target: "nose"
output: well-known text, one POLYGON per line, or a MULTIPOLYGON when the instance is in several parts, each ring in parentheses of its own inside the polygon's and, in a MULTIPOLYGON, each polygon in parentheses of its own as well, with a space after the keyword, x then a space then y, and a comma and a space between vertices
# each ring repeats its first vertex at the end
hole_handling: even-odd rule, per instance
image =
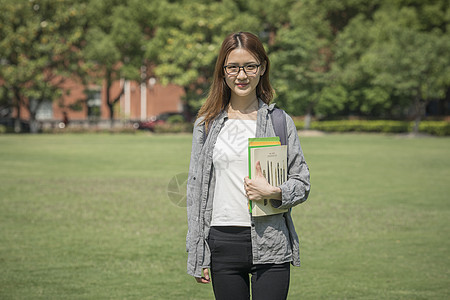
POLYGON ((238 79, 244 79, 248 76, 247 75, 245 71, 244 68, 240 68, 240 69, 237 76, 238 79))

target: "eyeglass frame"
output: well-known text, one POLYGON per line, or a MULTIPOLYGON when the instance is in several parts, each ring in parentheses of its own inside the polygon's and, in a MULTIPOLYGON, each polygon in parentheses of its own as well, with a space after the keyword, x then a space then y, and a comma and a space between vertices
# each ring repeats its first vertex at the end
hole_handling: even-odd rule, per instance
POLYGON ((261 65, 262 64, 255 64, 251 63, 243 66, 233 65, 227 65, 223 66, 223 67, 225 74, 229 75, 230 76, 238 76, 240 74, 241 68, 247 76, 251 75, 255 75, 258 71, 258 70, 261 65), (226 71, 228 66, 232 66, 237 67, 239 68, 237 73, 235 74, 230 74, 226 71), (246 69, 244 68, 250 65, 256 65, 257 67, 255 73, 247 73, 246 69))

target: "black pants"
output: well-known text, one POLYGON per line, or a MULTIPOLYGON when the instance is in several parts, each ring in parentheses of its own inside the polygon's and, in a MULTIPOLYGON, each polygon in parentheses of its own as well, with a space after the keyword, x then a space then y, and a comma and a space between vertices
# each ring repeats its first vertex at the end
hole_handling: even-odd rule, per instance
POLYGON ((250 285, 249 274, 251 274, 251 287, 253 300, 282 300, 287 298, 290 276, 290 263, 276 264, 252 264, 252 254, 251 235, 249 227, 217 227, 211 227, 208 242, 211 252, 211 274, 214 293, 217 300, 230 300, 250 299, 250 285))

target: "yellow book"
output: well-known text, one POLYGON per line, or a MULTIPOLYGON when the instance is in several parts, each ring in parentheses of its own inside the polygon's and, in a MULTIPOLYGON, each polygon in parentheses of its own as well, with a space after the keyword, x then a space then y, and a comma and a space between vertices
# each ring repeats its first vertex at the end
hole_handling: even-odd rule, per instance
POLYGON ((258 146, 268 146, 281 145, 281 142, 266 142, 263 141, 259 142, 253 142, 249 143, 250 148, 251 147, 258 146))

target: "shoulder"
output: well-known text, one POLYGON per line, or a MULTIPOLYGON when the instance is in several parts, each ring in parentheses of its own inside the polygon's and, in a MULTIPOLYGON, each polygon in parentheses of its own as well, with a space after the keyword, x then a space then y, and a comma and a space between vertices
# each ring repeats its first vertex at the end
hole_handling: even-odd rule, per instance
POLYGON ((286 113, 286 125, 289 137, 290 135, 294 136, 297 141, 299 139, 298 134, 297 128, 294 121, 290 115, 286 113))
POLYGON ((284 112, 286 117, 286 122, 289 128, 290 125, 291 127, 294 126, 295 128, 295 124, 292 118, 288 113, 284 112))
POLYGON ((200 117, 195 120, 193 128, 193 144, 197 144, 198 145, 203 143, 204 137, 204 129, 205 131, 204 124, 204 118, 202 117, 200 117))
POLYGON ((197 118, 194 123, 194 129, 195 127, 204 126, 204 118, 205 117, 201 116, 197 118))
POLYGON ((196 119, 194 123, 193 132, 194 136, 197 132, 198 133, 204 134, 203 133, 205 130, 205 124, 204 117, 200 117, 196 119))

